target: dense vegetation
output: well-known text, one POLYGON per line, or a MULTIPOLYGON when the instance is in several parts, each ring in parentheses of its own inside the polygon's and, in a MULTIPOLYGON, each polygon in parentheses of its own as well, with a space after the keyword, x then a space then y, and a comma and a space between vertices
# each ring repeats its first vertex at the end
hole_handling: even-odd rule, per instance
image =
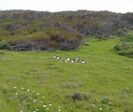
POLYGON ((0 11, 0 48, 4 49, 19 50, 29 50, 33 49, 50 50, 59 49, 64 50, 68 50, 77 48, 83 41, 83 36, 90 36, 94 35, 99 38, 106 38, 116 34, 119 35, 124 33, 128 30, 129 30, 133 29, 133 14, 131 13, 122 14, 118 13, 114 13, 105 11, 98 12, 81 10, 82 11, 73 11, 52 13, 48 12, 41 12, 33 11, 25 10, 27 11, 17 10, 13 10, 11 11, 0 11))

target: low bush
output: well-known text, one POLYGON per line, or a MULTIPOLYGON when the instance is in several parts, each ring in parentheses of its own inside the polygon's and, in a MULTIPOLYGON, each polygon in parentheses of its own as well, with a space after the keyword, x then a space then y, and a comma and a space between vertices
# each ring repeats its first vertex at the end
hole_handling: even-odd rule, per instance
POLYGON ((125 37, 120 38, 120 42, 121 41, 118 45, 114 46, 114 50, 120 55, 128 56, 129 57, 133 57, 133 32, 131 31, 127 34, 123 36, 125 37))
POLYGON ((114 50, 120 55, 128 56, 129 57, 133 57, 133 42, 123 42, 119 44, 114 47, 114 50))
POLYGON ((1 50, 10 49, 10 45, 6 42, 2 42, 1 40, 0 44, 0 48, 1 50))
POLYGON ((69 98, 73 100, 73 101, 77 101, 86 100, 90 99, 90 96, 86 94, 82 93, 74 93, 72 94, 67 96, 67 98, 69 98))

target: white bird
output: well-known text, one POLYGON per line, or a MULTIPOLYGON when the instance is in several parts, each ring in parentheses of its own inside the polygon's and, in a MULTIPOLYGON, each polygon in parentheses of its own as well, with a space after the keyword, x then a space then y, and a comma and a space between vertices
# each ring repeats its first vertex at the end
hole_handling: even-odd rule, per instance
POLYGON ((70 61, 70 59, 68 58, 65 60, 70 61))
POLYGON ((83 60, 81 63, 84 64, 87 62, 83 60))
POLYGON ((73 59, 72 61, 71 59, 71 63, 74 63, 73 59))
POLYGON ((74 59, 77 63, 79 60, 78 56, 77 58, 74 59))
POLYGON ((61 58, 57 56, 56 59, 59 60, 61 58))

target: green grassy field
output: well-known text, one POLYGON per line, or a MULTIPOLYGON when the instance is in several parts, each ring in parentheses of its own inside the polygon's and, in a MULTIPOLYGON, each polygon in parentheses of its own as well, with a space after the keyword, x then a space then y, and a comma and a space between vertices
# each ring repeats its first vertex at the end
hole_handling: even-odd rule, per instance
POLYGON ((34 112, 47 112, 45 111, 54 112, 59 112, 57 111, 66 112, 133 112, 133 59, 116 54, 113 50, 113 46, 114 46, 118 43, 118 39, 114 39, 98 41, 94 39, 88 41, 88 45, 81 46, 79 49, 72 51, 55 51, 51 52, 45 51, 44 52, 38 51, 22 52, 18 52, 0 51, 0 112, 20 112, 26 108, 26 110, 22 112, 33 112, 33 108, 40 108, 43 106, 39 103, 27 106, 27 104, 21 105, 23 101, 19 101, 16 92, 17 91, 20 96, 24 97, 28 94, 35 94, 33 93, 23 93, 28 89, 33 92, 40 93, 38 99, 45 95, 44 104, 52 104, 52 106, 45 110, 35 111, 34 112), (57 55, 61 57, 79 57, 86 60, 87 62, 86 64, 72 63, 67 63, 57 60, 52 59, 53 55, 57 55), (69 96, 75 93, 81 93, 87 96, 87 99, 83 99, 74 101, 69 96), (12 87, 18 87, 15 89, 12 87), (24 90, 21 90, 23 86, 24 90), (37 107, 34 105, 38 105, 37 107), (61 106, 61 110, 60 107, 57 106, 61 106))

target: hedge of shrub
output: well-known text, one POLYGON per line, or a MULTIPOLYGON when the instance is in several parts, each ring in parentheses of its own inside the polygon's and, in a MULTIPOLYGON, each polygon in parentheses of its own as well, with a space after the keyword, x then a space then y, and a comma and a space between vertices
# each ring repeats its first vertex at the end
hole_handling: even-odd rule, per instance
POLYGON ((8 36, 3 39, 6 39, 1 41, 6 41, 6 43, 1 42, 0 45, 0 49, 6 49, 18 51, 35 50, 54 50, 58 49, 63 50, 70 50, 75 49, 79 47, 83 39, 83 37, 78 33, 68 32, 60 30, 55 30, 49 30, 41 32, 36 32, 31 34, 25 35, 20 35, 8 36))

